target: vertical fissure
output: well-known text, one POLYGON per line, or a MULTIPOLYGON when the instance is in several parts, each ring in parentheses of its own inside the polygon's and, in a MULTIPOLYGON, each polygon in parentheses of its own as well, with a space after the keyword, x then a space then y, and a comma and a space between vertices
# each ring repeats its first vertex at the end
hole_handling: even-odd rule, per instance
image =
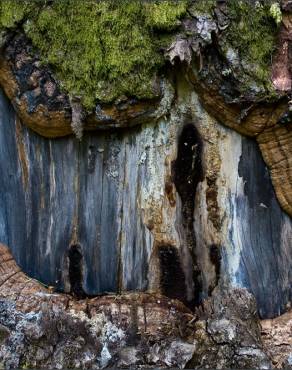
POLYGON ((166 244, 158 246, 158 253, 160 264, 160 284, 164 295, 170 298, 177 299, 181 301, 186 304, 188 304, 187 299, 185 283, 185 277, 184 272, 182 268, 180 257, 177 248, 171 245, 166 244))
POLYGON ((187 123, 183 128, 178 139, 177 157, 172 166, 172 175, 174 184, 181 200, 181 206, 182 228, 183 226, 185 248, 187 248, 192 259, 193 274, 193 288, 194 292, 192 302, 189 302, 189 305, 194 306, 200 305, 202 289, 202 281, 200 268, 196 256, 196 243, 194 227, 195 193, 198 184, 203 178, 203 170, 201 161, 202 143, 198 131, 192 123, 187 123))
POLYGON ((86 295, 83 288, 83 257, 81 249, 82 248, 78 245, 71 245, 69 249, 68 254, 69 265, 68 270, 70 286, 70 293, 74 295, 77 298, 81 299, 86 297, 86 295))
POLYGON ((210 296, 217 285, 219 284, 221 267, 221 259, 222 259, 221 255, 221 251, 222 247, 219 245, 213 244, 209 246, 209 257, 210 261, 213 266, 215 275, 213 283, 211 281, 208 290, 208 295, 210 296))

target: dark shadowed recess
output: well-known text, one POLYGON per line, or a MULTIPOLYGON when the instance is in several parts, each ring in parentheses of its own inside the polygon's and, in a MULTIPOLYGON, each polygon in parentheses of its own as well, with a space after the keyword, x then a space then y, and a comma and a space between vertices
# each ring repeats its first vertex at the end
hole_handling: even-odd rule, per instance
POLYGON ((71 245, 68 252, 69 279, 70 287, 70 292, 75 296, 78 298, 85 298, 86 295, 83 289, 83 259, 81 247, 78 245, 71 245))
POLYGON ((173 180, 177 191, 181 199, 182 207, 181 211, 182 215, 182 224, 185 236, 186 249, 190 251, 193 262, 193 271, 194 297, 193 304, 196 305, 200 304, 202 290, 201 273, 196 258, 196 249, 195 235, 193 225, 194 218, 195 200, 196 189, 199 182, 202 180, 203 174, 201 159, 202 143, 197 130, 192 123, 189 123, 184 125, 178 139, 177 157, 172 166, 173 180))
POLYGON ((208 295, 210 296, 215 287, 218 285, 220 277, 221 269, 221 251, 222 247, 215 244, 213 244, 209 246, 209 258, 211 263, 214 267, 215 271, 215 280, 214 285, 210 285, 208 289, 208 295))
POLYGON ((158 249, 160 265, 160 283, 163 294, 168 297, 178 299, 188 305, 191 303, 187 301, 186 289, 185 282, 185 276, 182 268, 178 250, 174 247, 170 245, 161 245, 158 249))

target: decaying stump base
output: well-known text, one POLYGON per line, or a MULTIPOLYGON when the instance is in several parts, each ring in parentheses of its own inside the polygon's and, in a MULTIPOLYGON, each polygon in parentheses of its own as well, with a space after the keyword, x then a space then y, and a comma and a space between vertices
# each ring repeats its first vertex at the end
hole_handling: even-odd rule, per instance
MULTIPOLYGON (((0 254, 1 287, 0 296, 0 366, 6 368, 24 367, 53 368, 101 368, 110 366, 127 367, 131 366, 144 367, 162 367, 199 368, 208 366, 215 368, 270 368, 271 364, 262 344, 259 321, 256 311, 256 304, 253 296, 243 289, 234 289, 223 293, 216 288, 212 296, 194 313, 178 301, 163 296, 143 293, 132 293, 103 296, 82 300, 75 300, 72 296, 53 292, 22 273, 12 257, 7 247, 0 245, 0 254)), ((266 338, 269 330, 266 324, 264 333, 266 338)))

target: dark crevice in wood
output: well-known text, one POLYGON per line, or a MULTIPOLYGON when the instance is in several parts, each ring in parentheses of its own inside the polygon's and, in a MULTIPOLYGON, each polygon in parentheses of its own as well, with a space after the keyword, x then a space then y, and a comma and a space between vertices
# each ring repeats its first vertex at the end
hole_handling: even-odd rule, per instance
POLYGON ((83 289, 83 257, 81 251, 81 249, 79 245, 71 245, 68 252, 69 266, 69 279, 71 288, 70 291, 76 298, 82 299, 86 297, 86 295, 83 289))
POLYGON ((185 278, 183 270, 181 265, 180 258, 178 251, 176 248, 170 245, 161 245, 158 249, 159 260, 160 264, 160 285, 162 290, 162 294, 174 299, 178 299, 187 305, 187 300, 185 282, 185 278))
POLYGON ((193 273, 194 295, 193 301, 188 303, 195 307, 200 304, 202 292, 202 284, 201 273, 196 255, 196 245, 194 229, 193 225, 194 221, 195 197, 197 185, 203 179, 203 170, 201 161, 202 143, 198 132, 194 125, 190 123, 184 126, 178 140, 178 145, 177 158, 172 167, 173 175, 173 181, 182 203, 182 225, 184 230, 186 246, 192 256, 193 264, 193 273))
POLYGON ((210 261, 214 267, 215 271, 215 280, 214 285, 209 286, 208 293, 210 297, 212 293, 216 286, 218 285, 220 277, 221 265, 221 247, 215 244, 213 244, 209 246, 209 255, 210 261))

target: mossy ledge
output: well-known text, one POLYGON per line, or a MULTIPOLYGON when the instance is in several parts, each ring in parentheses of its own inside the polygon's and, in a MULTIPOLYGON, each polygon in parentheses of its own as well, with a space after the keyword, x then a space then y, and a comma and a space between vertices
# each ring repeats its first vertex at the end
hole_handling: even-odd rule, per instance
POLYGON ((236 112, 240 112, 239 117, 232 117, 232 121, 242 121, 255 103, 276 103, 287 92, 275 91, 271 78, 271 67, 273 53, 277 46, 277 36, 282 15, 280 1, 270 0, 207 0, 83 0, 5 0, 0 3, 0 84, 13 104, 21 120, 32 129, 46 137, 56 137, 68 135, 73 131, 81 137, 82 131, 132 126, 155 120, 169 112, 178 79, 173 78, 175 73, 180 80, 182 65, 197 75, 195 89, 199 91, 199 85, 221 98, 227 106, 236 105, 236 112), (171 71, 167 60, 176 65, 171 71), (264 35, 265 43, 263 47, 260 35, 264 35), (180 66, 174 60, 181 61, 180 66))
MULTIPOLYGON (((8 31, 22 29, 39 53, 43 64, 48 65, 64 90, 72 97, 80 99, 87 112, 92 111, 97 102, 110 103, 121 97, 135 97, 139 99, 148 99, 157 98, 160 92, 158 86, 156 76, 165 63, 163 52, 171 43, 179 33, 183 35, 183 30, 179 27, 182 19, 186 19, 190 13, 194 15, 207 15, 214 19, 214 10, 222 1, 208 0, 82 0, 3 0, 0 4, 0 31, 2 36, 8 31)), ((278 26, 282 17, 279 1, 273 0, 258 1, 246 0, 228 0, 226 4, 229 21, 228 27, 222 31, 223 38, 222 50, 227 54, 231 47, 236 52, 248 74, 240 68, 240 79, 244 89, 248 90, 256 84, 260 87, 262 96, 273 96, 274 92, 270 79, 271 58, 275 48, 278 26)), ((237 74, 236 65, 232 73, 237 74)))
POLYGON ((110 102, 121 96, 134 96, 141 99, 148 99, 157 96, 157 89, 155 85, 155 73, 165 63, 161 49, 169 44, 171 36, 180 24, 179 19, 185 14, 187 6, 187 0, 156 1, 124 0, 64 0, 60 1, 36 0, 5 0, 0 3, 0 29, 3 31, 21 27, 40 53, 42 63, 48 64, 63 87, 71 96, 80 98, 84 107, 89 111, 94 107, 97 101, 110 102))

